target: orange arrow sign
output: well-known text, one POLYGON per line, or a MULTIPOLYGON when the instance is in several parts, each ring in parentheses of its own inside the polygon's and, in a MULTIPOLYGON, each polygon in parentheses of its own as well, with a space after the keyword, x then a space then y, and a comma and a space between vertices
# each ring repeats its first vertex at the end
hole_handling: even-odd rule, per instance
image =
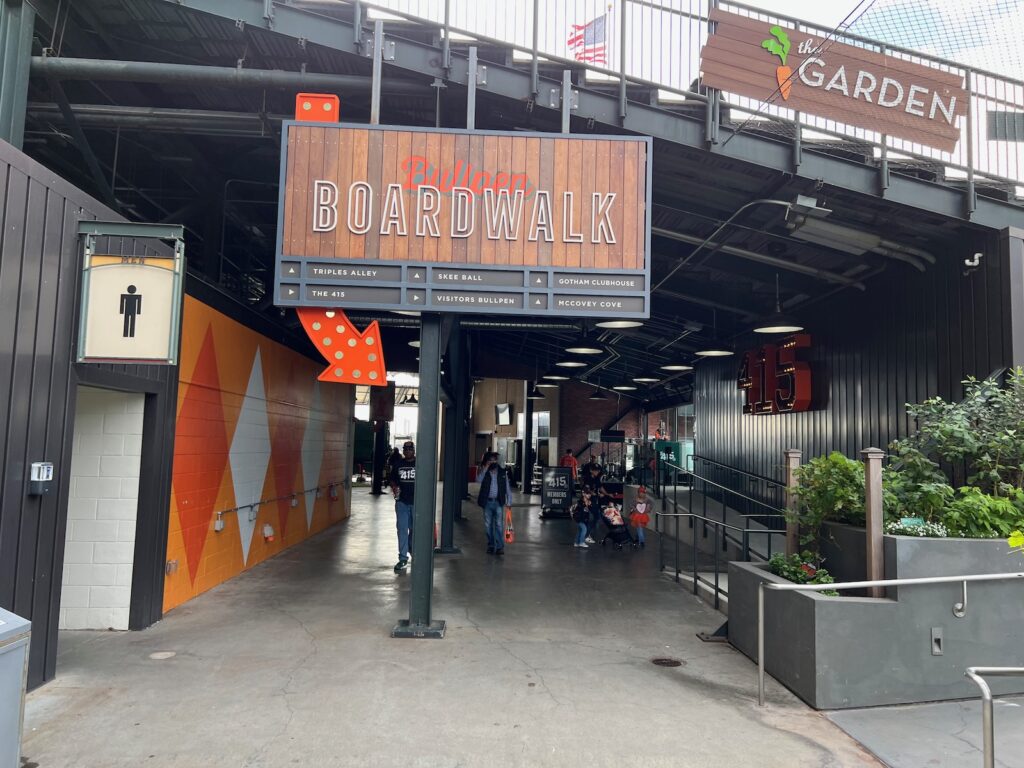
POLYGON ((358 332, 341 309, 326 310, 318 308, 303 307, 296 310, 301 323, 309 337, 330 365, 318 378, 322 381, 380 386, 386 386, 386 370, 378 322, 374 321, 362 332, 358 332))

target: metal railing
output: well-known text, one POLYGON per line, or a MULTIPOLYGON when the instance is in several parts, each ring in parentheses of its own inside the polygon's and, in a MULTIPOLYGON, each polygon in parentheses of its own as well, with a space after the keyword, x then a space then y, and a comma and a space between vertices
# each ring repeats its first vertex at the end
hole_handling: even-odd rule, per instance
POLYGON ((698 454, 693 454, 688 457, 690 472, 697 478, 705 478, 718 486, 710 489, 712 497, 721 496, 717 489, 723 486, 730 489, 747 488, 739 495, 756 499, 756 504, 736 497, 732 506, 742 512, 755 515, 755 510, 762 506, 767 506, 773 514, 782 513, 786 505, 786 487, 784 483, 771 478, 734 467, 698 454))
MULTIPOLYGON (((720 121, 724 119, 751 131, 789 140, 807 149, 861 154, 865 162, 895 172, 929 173, 935 180, 971 189, 986 178, 1010 197, 1019 196, 1024 182, 1024 143, 988 138, 994 114, 1024 112, 1024 82, 846 32, 832 36, 833 30, 744 4, 720 0, 508 0, 497 7, 474 0, 337 0, 336 5, 352 6, 356 20, 372 16, 415 22, 436 30, 447 64, 452 46, 469 42, 511 50, 508 63, 529 67, 536 96, 540 73, 568 68, 587 73, 586 87, 618 90, 620 119, 628 110, 627 87, 648 89, 663 107, 692 110, 694 117, 704 117, 709 142, 716 143, 720 121), (960 140, 950 153, 921 144, 734 94, 705 89, 700 83, 700 52, 710 32, 709 12, 713 7, 772 23, 781 23, 818 38, 828 39, 960 76, 969 95, 967 115, 959 123, 960 140), (603 17, 603 53, 592 51, 588 61, 577 61, 568 38, 575 28, 603 17)), ((332 4, 324 0, 291 0, 296 6, 320 9, 332 4)))
POLYGON ((983 758, 983 768, 995 768, 993 701, 991 690, 983 676, 1024 676, 1024 667, 968 667, 964 675, 970 679, 979 687, 982 697, 983 758))
POLYGON ((669 490, 662 485, 661 510, 655 513, 655 530, 657 534, 659 571, 665 570, 664 543, 667 531, 662 528, 662 519, 674 518, 674 559, 672 565, 677 583, 683 570, 680 566, 681 550, 679 519, 686 518, 691 529, 690 538, 691 561, 689 570, 694 594, 698 594, 701 583, 713 589, 715 609, 719 609, 722 596, 729 594, 721 586, 722 563, 730 560, 722 555, 728 552, 730 544, 738 548, 741 561, 750 562, 752 554, 759 559, 767 560, 772 556, 773 536, 785 536, 785 520, 782 510, 774 508, 766 503, 703 478, 691 471, 670 462, 659 461, 657 477, 676 477, 670 488, 673 512, 665 511, 669 503, 669 490), (701 575, 700 540, 708 538, 708 527, 712 529, 712 580, 701 575), (708 485, 717 488, 721 497, 721 520, 710 517, 707 509, 708 485), (758 513, 746 514, 730 508, 724 500, 728 494, 763 509, 758 513), (703 505, 702 515, 693 510, 693 489, 699 482, 706 491, 700 494, 703 505), (686 512, 680 512, 679 493, 680 479, 687 480, 685 493, 688 494, 686 512), (765 550, 760 552, 751 546, 751 536, 764 536, 765 550), (729 512, 743 521, 742 526, 728 522, 729 512), (762 527, 751 527, 752 523, 762 527))
POLYGON ((953 611, 958 617, 965 615, 966 607, 967 586, 969 582, 1005 581, 1024 578, 1024 572, 913 578, 833 583, 825 584, 785 584, 761 582, 758 589, 757 627, 758 701, 759 706, 765 706, 765 644, 764 640, 765 590, 782 591, 805 591, 809 592, 834 590, 839 591, 877 587, 906 586, 951 583, 962 583, 962 599, 953 605, 953 611))

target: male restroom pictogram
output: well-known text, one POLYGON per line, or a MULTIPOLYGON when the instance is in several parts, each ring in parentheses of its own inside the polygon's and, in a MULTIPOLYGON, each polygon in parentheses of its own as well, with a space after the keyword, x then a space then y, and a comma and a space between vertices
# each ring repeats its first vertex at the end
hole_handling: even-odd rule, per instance
POLYGON ((136 317, 142 314, 142 295, 136 293, 137 289, 135 285, 128 285, 127 292, 120 295, 120 305, 119 314, 124 315, 123 337, 128 338, 135 338, 135 333, 136 317))

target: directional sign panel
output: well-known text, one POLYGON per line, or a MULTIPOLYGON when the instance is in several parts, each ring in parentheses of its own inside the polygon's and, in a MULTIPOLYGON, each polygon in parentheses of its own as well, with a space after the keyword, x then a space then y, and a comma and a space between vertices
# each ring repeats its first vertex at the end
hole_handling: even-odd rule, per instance
POLYGON ((287 122, 283 130, 282 175, 274 297, 276 305, 420 310, 482 314, 533 313, 542 315, 649 318, 650 257, 650 138, 530 134, 287 122))

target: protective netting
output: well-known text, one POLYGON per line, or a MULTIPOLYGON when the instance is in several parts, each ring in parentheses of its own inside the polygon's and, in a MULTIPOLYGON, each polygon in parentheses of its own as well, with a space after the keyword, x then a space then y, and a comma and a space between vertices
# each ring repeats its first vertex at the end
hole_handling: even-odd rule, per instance
POLYGON ((876 0, 847 28, 850 32, 894 45, 952 60, 965 66, 985 70, 1017 80, 1024 80, 1024 0, 876 0))

